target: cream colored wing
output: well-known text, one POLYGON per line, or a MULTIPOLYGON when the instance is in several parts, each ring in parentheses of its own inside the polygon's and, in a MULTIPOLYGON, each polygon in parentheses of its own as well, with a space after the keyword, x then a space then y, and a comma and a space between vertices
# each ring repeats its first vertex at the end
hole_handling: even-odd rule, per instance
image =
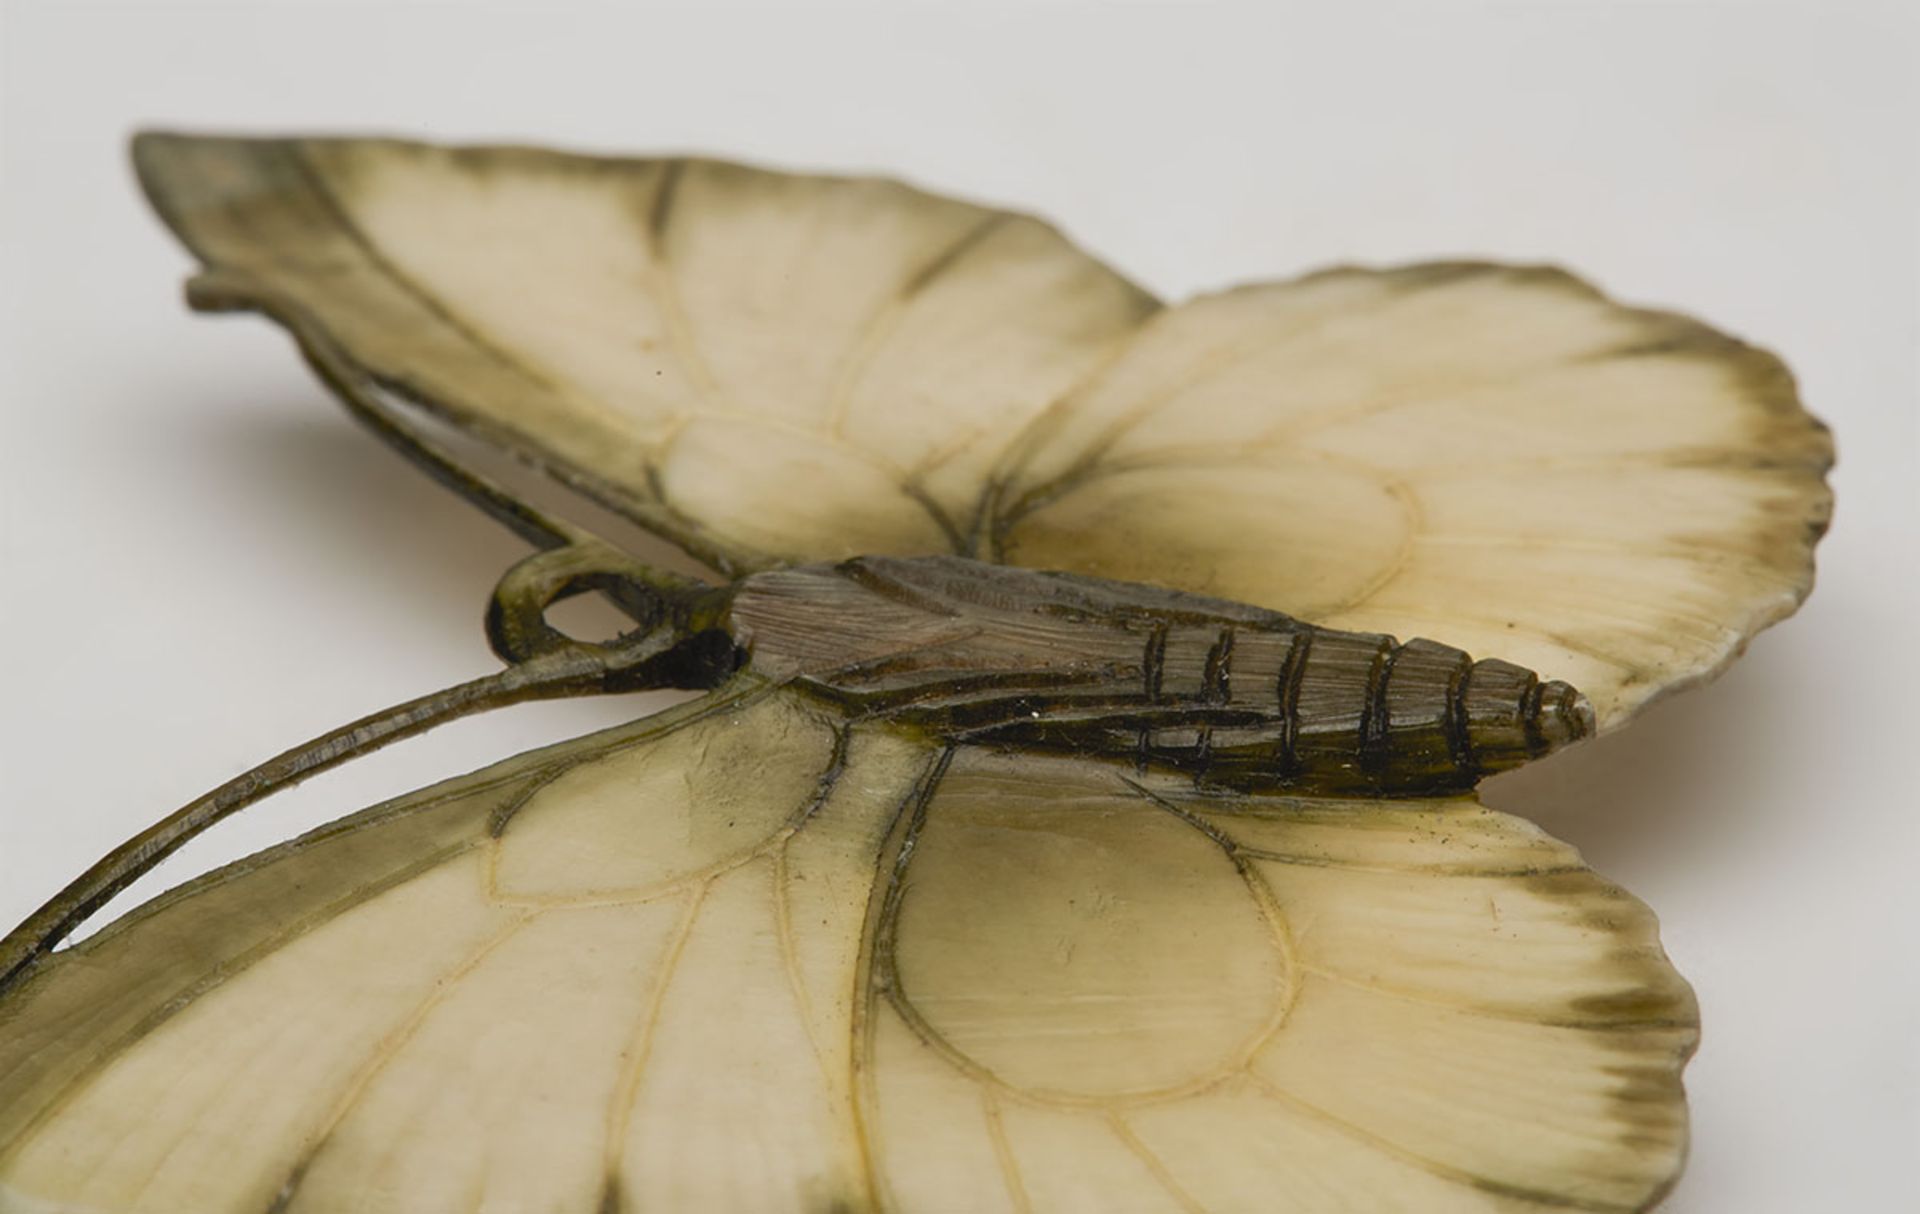
POLYGON ((1201 794, 1187 781, 1066 760, 960 751, 898 846, 912 857, 879 914, 863 1047, 865 1114, 883 1207, 900 1210, 1453 1213, 1461 1211, 1643 1210, 1667 1190, 1683 1161, 1686 1125, 1679 1073, 1697 1038, 1694 1000, 1661 951, 1651 913, 1536 828, 1465 799, 1405 802, 1201 794))
POLYGON ((657 720, 543 752, 357 816, 191 884, 54 958, 0 1001, 0 1211, 178 1214, 436 1214, 441 1211, 820 1210, 863 1206, 864 1174, 852 1125, 850 1011, 874 856, 930 751, 882 732, 855 737, 784 695, 735 692, 657 720))
POLYGON ((1559 270, 1462 263, 1379 271, 1346 269, 1204 297, 1153 318, 1123 354, 1042 417, 1004 471, 992 523, 994 559, 1174 586, 1277 608, 1332 627, 1431 638, 1571 682, 1589 696, 1604 730, 1655 695, 1714 673, 1762 627, 1790 613, 1812 585, 1812 547, 1829 516, 1827 432, 1801 409, 1788 371, 1773 357, 1677 315, 1624 308, 1559 270))
POLYGON ((525 454, 728 572, 789 560, 950 551, 965 543, 989 469, 1013 431, 1100 362, 1156 303, 1035 219, 931 195, 890 181, 790 175, 701 159, 628 160, 506 148, 447 148, 385 140, 248 140, 150 135, 136 141, 135 161, 153 203, 208 267, 192 291, 201 307, 259 307, 289 324, 304 343, 334 347, 381 383, 525 454))
POLYGON ((1677 1169, 1685 1130, 1677 1074, 1694 1038, 1692 1000, 1659 951, 1650 915, 1532 827, 1465 802, 1310 801, 1209 795, 1103 764, 938 748, 876 727, 850 729, 787 693, 741 685, 657 720, 539 753, 358 816, 188 885, 50 961, 0 1001, 0 1209, 278 1214, 683 1210, 762 1214, 873 1210, 1212 1211, 1635 1209, 1652 1200, 1677 1169))

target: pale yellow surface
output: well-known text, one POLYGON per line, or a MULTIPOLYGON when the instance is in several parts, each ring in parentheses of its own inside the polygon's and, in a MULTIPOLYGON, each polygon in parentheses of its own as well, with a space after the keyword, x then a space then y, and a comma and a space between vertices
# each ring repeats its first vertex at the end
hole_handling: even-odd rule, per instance
POLYGON ((165 138, 142 141, 136 155, 157 204, 214 270, 199 288, 211 302, 250 300, 335 343, 385 381, 585 480, 607 500, 715 560, 743 565, 870 552, 942 551, 973 522, 982 484, 1010 433, 1109 354, 1155 302, 1036 220, 928 194, 887 180, 802 177, 703 160, 612 161, 517 149, 463 152, 388 141, 255 142, 165 138))
POLYGON ((768 837, 795 823, 811 810, 818 776, 830 765, 835 731, 821 719, 781 711, 776 702, 757 704, 696 730, 677 731, 646 748, 613 755, 560 772, 500 827, 491 874, 491 891, 498 900, 532 904, 633 899, 680 887, 735 865, 762 849, 768 837), (742 787, 766 788, 766 795, 747 799, 737 794, 742 787))
POLYGON ((902 1209, 1337 1211, 1633 1210, 1650 1203, 1679 1169, 1686 1136, 1678 1069, 1697 1036, 1693 998, 1661 954, 1651 915, 1536 828, 1463 799, 1398 803, 1197 794, 1189 783, 1067 761, 960 754, 930 807, 896 925, 900 970, 873 1031, 876 1138, 884 1179, 902 1209), (913 1175, 908 1160, 938 1160, 932 1176, 913 1175), (1059 859, 1075 869, 1041 881, 1059 859))
POLYGON ((1402 803, 1225 795, 1123 766, 937 747, 874 725, 851 729, 791 694, 744 682, 654 720, 534 754, 359 816, 192 884, 54 959, 0 1003, 0 1210, 173 1214, 705 1211, 762 1214, 856 1211, 1615 1211, 1645 1207, 1676 1174, 1686 1131, 1677 1074, 1696 1033, 1692 998, 1660 952, 1651 915, 1535 828, 1464 799, 1402 803))
POLYGON ((1262 898, 1213 839, 1143 798, 1115 798, 1112 777, 1068 783, 1066 767, 1052 777, 1030 757, 990 759, 970 752, 954 764, 920 834, 894 934, 900 995, 929 1031, 986 1074, 1018 1089, 1070 1099, 1134 1096, 1177 1088, 1240 1057, 1270 1028, 1291 978, 1285 948, 1262 898))
POLYGON ((1572 682, 1589 696, 1604 729, 1657 693, 1719 668, 1762 626, 1790 612, 1811 583, 1810 548, 1829 501, 1819 478, 1831 454, 1825 433, 1799 409, 1788 375, 1772 358, 1679 317, 1624 309, 1560 271, 1463 264, 1388 271, 1345 270, 1203 297, 1150 320, 1123 355, 1042 416, 1011 459, 999 511, 998 559, 1178 586, 1283 609, 1337 628, 1423 636, 1572 682))
POLYGON ((1141 581, 1256 603, 1331 626, 1437 640, 1575 683, 1609 729, 1657 694, 1712 674, 1808 591, 1812 544, 1826 518, 1829 444, 1776 359, 1685 318, 1623 307, 1559 270, 1466 263, 1339 271, 1219 292, 1167 310, 1038 221, 879 180, 798 176, 702 160, 614 160, 523 149, 449 149, 391 141, 260 141, 150 137, 136 149, 145 184, 163 213, 209 266, 194 293, 203 306, 261 308, 364 367, 378 380, 518 450, 728 572, 849 555, 951 553, 1141 581))
MULTIPOLYGON (((444 980, 492 944, 513 920, 512 913, 486 904, 478 858, 470 855, 442 866, 269 952, 245 971, 244 979, 222 981, 130 1043, 59 1034, 42 1049, 80 1051, 89 1064, 77 1081, 53 1089, 0 1087, 35 1123, 0 1149, 0 1195, 14 1189, 69 1210, 258 1210, 266 1208, 302 1150, 367 1068, 444 980)), ((15 1017, 7 1017, 5 1040, 12 1046, 15 1017)))

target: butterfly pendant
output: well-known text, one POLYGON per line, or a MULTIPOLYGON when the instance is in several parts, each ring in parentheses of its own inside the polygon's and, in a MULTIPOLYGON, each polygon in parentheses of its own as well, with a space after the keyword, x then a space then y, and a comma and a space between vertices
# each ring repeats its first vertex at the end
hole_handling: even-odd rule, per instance
POLYGON ((0 1210, 276 1214, 498 1212, 1636 1211, 1655 1204, 1679 1174, 1687 1132, 1680 1078, 1699 1020, 1647 909, 1538 828, 1475 801, 1478 780, 1625 722, 1653 698, 1709 677, 1808 593, 1832 447, 1776 358, 1681 316, 1620 306, 1560 270, 1472 263, 1334 270, 1164 306, 1036 220, 873 179, 796 176, 705 160, 637 160, 375 140, 258 140, 146 135, 135 160, 151 201, 202 262, 194 305, 269 314, 361 421, 540 549, 501 579, 486 624, 503 671, 351 724, 217 789, 111 855, 0 943, 0 1210), (69 949, 55 947, 108 898, 200 830, 290 781, 461 714, 520 700, 658 687, 702 692, 674 710, 528 754, 347 817, 170 891, 69 949), (699 559, 712 581, 670 575, 498 485, 440 445, 429 416, 506 450, 699 559), (606 642, 568 637, 546 609, 586 590, 607 594, 635 623, 606 642))

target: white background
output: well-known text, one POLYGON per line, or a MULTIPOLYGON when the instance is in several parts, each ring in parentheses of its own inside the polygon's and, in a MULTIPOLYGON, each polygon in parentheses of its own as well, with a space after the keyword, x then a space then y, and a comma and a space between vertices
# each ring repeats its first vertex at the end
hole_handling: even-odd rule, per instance
MULTIPOLYGON (((1493 802, 1542 821, 1660 911, 1671 955, 1700 991, 1706 1041, 1688 1073, 1696 1137, 1692 1167, 1666 1208, 1679 1213, 1920 1209, 1920 823, 1916 568, 1916 217, 1916 23, 1911 6, 1683 4, 1170 5, 724 6, 63 3, 4 3, 0 342, 0 694, 0 921, 14 922, 128 833, 276 750, 381 706, 491 669, 478 624, 484 597, 520 546, 352 428, 265 322, 188 318, 176 294, 188 261, 143 210, 123 161, 135 126, 379 131, 628 150, 697 150, 812 168, 874 170, 1047 214, 1115 265, 1167 296, 1335 261, 1482 255, 1564 262, 1626 299, 1688 310, 1784 354, 1839 439, 1838 513, 1812 601, 1714 686, 1663 704, 1626 732, 1494 783, 1493 802)), ((246 815, 168 868, 168 881, 369 800, 634 711, 632 702, 516 710, 402 747, 246 815)))

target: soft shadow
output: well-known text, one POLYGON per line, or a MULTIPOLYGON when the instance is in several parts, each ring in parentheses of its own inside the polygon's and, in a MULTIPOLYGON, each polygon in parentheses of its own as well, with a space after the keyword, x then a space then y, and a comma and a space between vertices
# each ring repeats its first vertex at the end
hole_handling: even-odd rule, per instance
POLYGON ((1772 830, 1783 811, 1778 782, 1797 762, 1799 716, 1793 702, 1808 686, 1791 650, 1762 643, 1718 680, 1656 702, 1626 728, 1486 782, 1480 794, 1493 807, 1528 818, 1579 848, 1596 868, 1715 865, 1772 830))
MULTIPOLYGON (((531 553, 532 546, 454 491, 443 486, 338 409, 308 400, 278 408, 252 404, 202 415, 219 420, 178 436, 214 453, 222 466, 232 468, 234 493, 256 513, 271 513, 273 527, 284 530, 287 546, 311 554, 316 565, 378 570, 378 592, 392 599, 394 609, 450 624, 475 622, 492 587, 511 566, 531 553)), ((538 472, 472 440, 436 426, 435 435, 456 450, 458 459, 544 510, 588 527, 649 564, 696 576, 713 576, 669 543, 590 503, 538 472)))

